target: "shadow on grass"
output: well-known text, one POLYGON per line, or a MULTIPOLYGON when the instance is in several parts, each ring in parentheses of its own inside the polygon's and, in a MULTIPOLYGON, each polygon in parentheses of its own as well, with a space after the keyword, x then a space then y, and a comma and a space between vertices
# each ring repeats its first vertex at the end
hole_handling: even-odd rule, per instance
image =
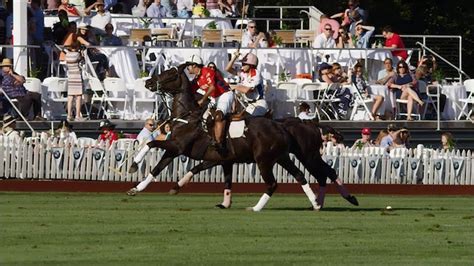
MULTIPOLYGON (((353 212, 376 212, 385 211, 385 208, 368 208, 348 207, 325 207, 319 211, 326 212, 348 212, 346 211, 353 212)), ((269 208, 265 210, 268 210, 289 211, 312 211, 312 208, 304 207, 281 207, 277 208, 269 208)), ((395 208, 390 211, 423 211, 432 210, 434 209, 426 208, 395 208)))

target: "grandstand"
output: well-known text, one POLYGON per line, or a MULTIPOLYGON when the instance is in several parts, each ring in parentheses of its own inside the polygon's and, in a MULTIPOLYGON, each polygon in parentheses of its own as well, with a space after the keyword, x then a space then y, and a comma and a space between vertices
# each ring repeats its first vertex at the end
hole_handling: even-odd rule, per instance
MULTIPOLYGON (((313 6, 254 6, 254 12, 241 17, 235 15, 185 18, 168 16, 147 18, 135 12, 111 13, 105 11, 113 28, 112 34, 120 39, 123 45, 107 46, 100 43, 86 45, 81 69, 85 94, 82 115, 85 119, 71 122, 77 135, 81 137, 97 138, 100 119, 107 118, 116 125, 116 130, 125 134, 137 134, 142 128, 144 119, 151 117, 162 120, 169 117, 166 109, 169 99, 148 91, 143 87, 145 78, 182 63, 192 54, 200 55, 206 63, 213 61, 219 69, 223 70, 231 55, 239 49, 241 53, 254 52, 259 58, 259 68, 265 81, 266 99, 271 107, 275 118, 297 116, 296 109, 301 102, 308 102, 311 107, 311 114, 320 119, 321 123, 333 126, 345 136, 344 144, 350 146, 358 138, 361 127, 369 127, 375 131, 382 130, 392 123, 407 127, 411 132, 411 148, 423 143, 426 148, 438 149, 441 131, 449 131, 455 136, 457 149, 474 149, 474 142, 470 133, 474 127, 472 117, 474 90, 467 74, 462 69, 462 40, 461 36, 402 35, 406 48, 386 48, 381 44, 383 37, 379 28, 370 39, 368 47, 314 47, 315 37, 320 34, 322 12, 313 6), (443 69, 443 77, 432 74, 432 78, 420 93, 427 108, 415 106, 415 121, 408 121, 403 114, 404 109, 403 102, 399 103, 386 85, 375 84, 378 72, 383 69, 383 61, 388 58, 398 61, 392 52, 405 49, 408 55, 407 62, 414 70, 425 55, 436 59, 439 69, 443 69), (390 115, 380 114, 385 119, 377 121, 367 112, 372 103, 355 98, 354 105, 346 117, 339 117, 333 113, 335 99, 325 93, 322 99, 315 94, 314 87, 329 92, 333 86, 319 80, 318 70, 322 63, 339 63, 346 72, 358 64, 362 64, 366 70, 365 76, 375 94, 384 96, 383 110, 390 115), (247 25, 251 21, 255 21, 259 30, 271 39, 259 47, 241 47, 247 25), (97 51, 107 58, 107 78, 97 69, 101 62, 92 51, 97 51), (439 101, 441 95, 447 96, 444 109, 440 110, 439 101)), ((27 1, 21 0, 13 3, 13 25, 14 45, 1 45, 3 57, 13 58, 15 71, 27 77, 26 90, 41 94, 43 121, 31 121, 27 114, 28 121, 17 120, 17 129, 25 132, 27 137, 32 135, 30 128, 38 132, 49 132, 67 117, 65 105, 68 82, 66 65, 58 58, 65 45, 55 40, 56 35, 55 26, 60 21, 55 10, 40 9, 44 16, 44 32, 42 45, 27 45, 29 36, 26 26, 34 23, 27 19, 27 1)), ((101 40, 108 38, 94 22, 94 16, 100 16, 102 11, 92 10, 90 15, 69 16, 68 22, 84 23, 101 40)), ((340 84, 356 95, 353 84, 340 84)), ((231 75, 225 75, 229 84, 237 81, 231 75)))

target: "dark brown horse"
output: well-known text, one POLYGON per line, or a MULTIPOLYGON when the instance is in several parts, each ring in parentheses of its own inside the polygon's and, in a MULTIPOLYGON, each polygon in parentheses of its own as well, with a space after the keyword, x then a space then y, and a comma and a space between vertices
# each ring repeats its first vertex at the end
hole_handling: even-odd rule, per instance
POLYGON ((153 141, 147 144, 136 156, 129 172, 137 171, 137 165, 150 148, 161 148, 166 150, 163 156, 147 178, 127 193, 132 195, 142 190, 176 157, 182 154, 193 159, 219 163, 223 166, 225 176, 229 177, 232 173, 232 163, 256 163, 266 185, 266 191, 262 196, 257 204, 250 209, 254 211, 260 211, 265 205, 277 188, 277 184, 273 172, 273 166, 278 163, 300 182, 314 209, 320 209, 316 202, 316 197, 307 183, 303 173, 294 165, 289 156, 291 137, 284 128, 283 124, 261 117, 250 117, 245 119, 247 130, 244 137, 239 138, 227 139, 229 150, 224 156, 211 147, 211 138, 202 128, 202 111, 195 100, 194 96, 190 89, 190 83, 184 71, 186 65, 182 65, 177 68, 169 69, 147 81, 146 86, 152 91, 157 90, 171 94, 173 98, 172 117, 173 117, 171 139, 166 141, 153 141))
MULTIPOLYGON (((327 182, 327 178, 334 182, 339 193, 348 201, 352 204, 358 206, 358 201, 354 196, 350 195, 343 185, 341 180, 337 176, 336 172, 323 160, 320 153, 320 149, 322 145, 321 130, 321 126, 316 121, 302 121, 298 118, 289 118, 278 120, 289 133, 291 138, 290 151, 316 179, 319 185, 319 190, 317 202, 320 207, 323 207, 327 182)), ((217 162, 204 162, 197 165, 188 172, 183 178, 178 181, 172 190, 170 190, 170 194, 177 194, 181 188, 189 182, 192 176, 202 171, 217 165, 217 162)), ((232 174, 225 177, 224 190, 224 202, 215 206, 222 208, 230 208, 230 200, 226 198, 232 186, 232 174)), ((336 132, 333 128, 325 126, 329 132, 336 132)))

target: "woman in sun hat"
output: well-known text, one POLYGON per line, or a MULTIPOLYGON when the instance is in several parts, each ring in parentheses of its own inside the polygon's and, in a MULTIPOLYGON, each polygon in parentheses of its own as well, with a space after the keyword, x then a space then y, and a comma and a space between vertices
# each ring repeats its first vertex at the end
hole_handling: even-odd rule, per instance
POLYGON ((14 141, 21 139, 19 132, 16 129, 16 119, 13 117, 9 115, 5 115, 3 118, 3 122, 2 129, 3 137, 7 139, 7 140, 14 141))

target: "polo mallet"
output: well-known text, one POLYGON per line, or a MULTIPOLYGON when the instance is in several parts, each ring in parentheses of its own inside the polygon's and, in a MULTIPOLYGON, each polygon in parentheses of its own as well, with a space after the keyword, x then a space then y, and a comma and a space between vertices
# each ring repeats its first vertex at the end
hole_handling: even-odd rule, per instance
MULTIPOLYGON (((118 168, 113 168, 111 165, 109 168, 110 170, 120 175, 122 175, 121 171, 120 171, 124 164, 131 158, 135 155, 135 154, 131 152, 127 157, 127 158, 122 161, 117 167, 118 168)), ((157 131, 164 125, 169 122, 169 119, 168 119, 163 122, 164 123, 159 124, 151 134, 155 133, 157 131)), ((138 146, 137 150, 139 150, 144 147, 147 143, 148 142, 144 142, 138 146)))

